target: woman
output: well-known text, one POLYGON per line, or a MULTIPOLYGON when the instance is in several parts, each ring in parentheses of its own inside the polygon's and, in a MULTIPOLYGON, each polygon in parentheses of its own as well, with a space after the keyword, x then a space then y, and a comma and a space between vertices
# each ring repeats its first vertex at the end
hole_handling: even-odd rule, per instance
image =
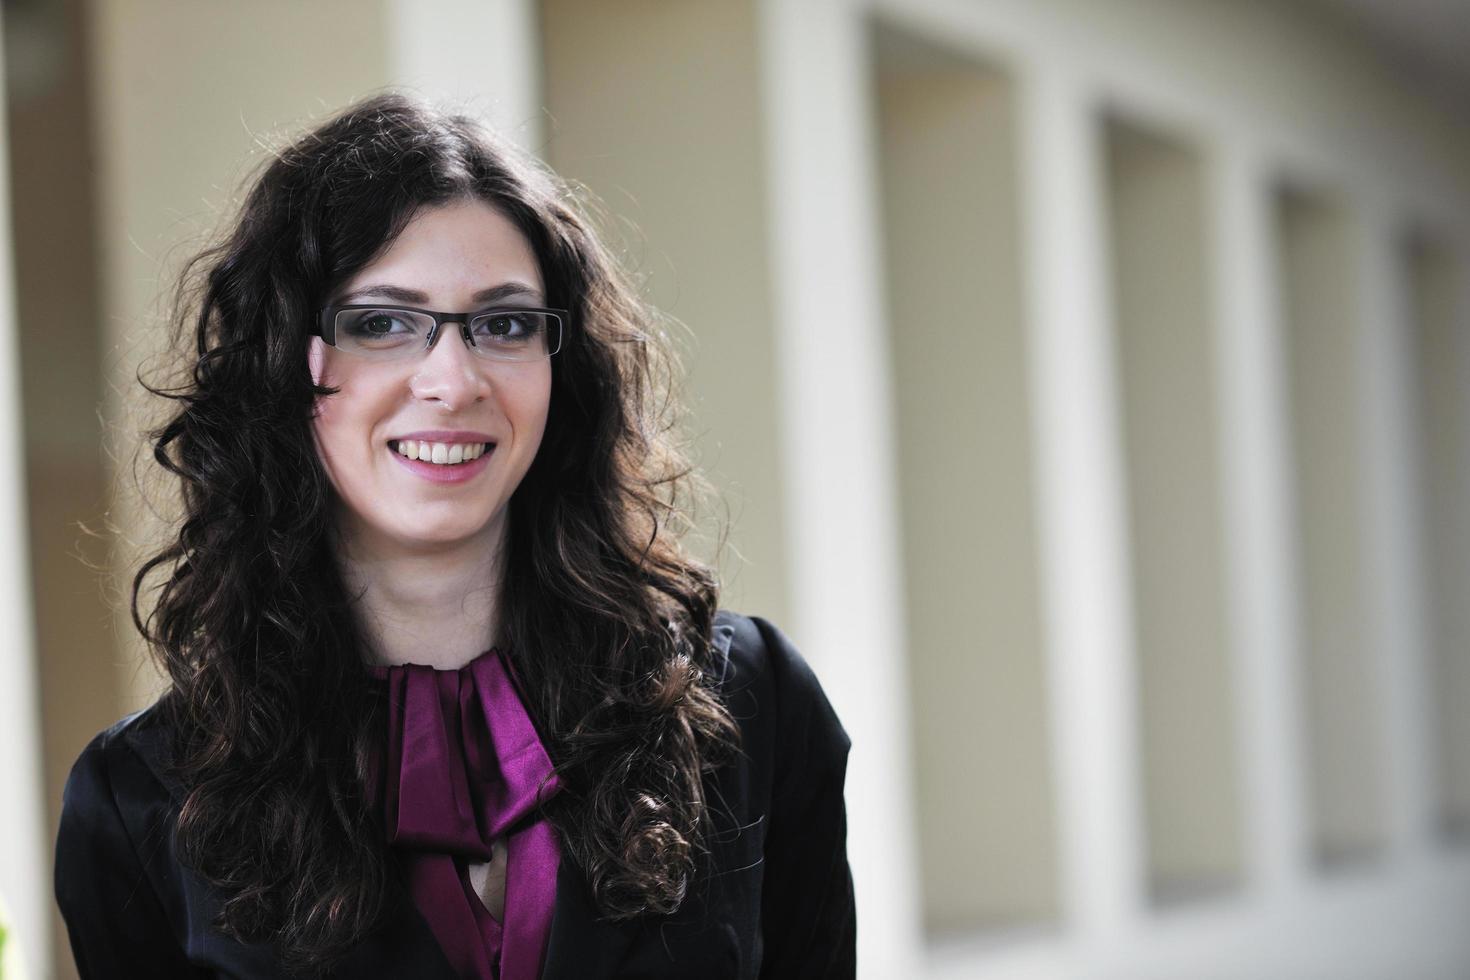
POLYGON ((66 785, 54 885, 82 976, 605 977, 852 976, 855 920, 842 793, 849 740, 807 664, 767 621, 719 610, 715 575, 680 549, 685 491, 697 477, 680 456, 661 408, 670 360, 652 320, 557 179, 474 123, 389 94, 361 102, 277 154, 255 183, 227 240, 192 262, 180 293, 179 332, 192 331, 197 360, 183 385, 150 389, 178 406, 155 436, 155 459, 181 481, 185 515, 176 539, 134 578, 133 617, 171 681, 160 701, 97 735, 78 760, 66 785), (139 606, 153 572, 162 580, 150 615, 139 606))

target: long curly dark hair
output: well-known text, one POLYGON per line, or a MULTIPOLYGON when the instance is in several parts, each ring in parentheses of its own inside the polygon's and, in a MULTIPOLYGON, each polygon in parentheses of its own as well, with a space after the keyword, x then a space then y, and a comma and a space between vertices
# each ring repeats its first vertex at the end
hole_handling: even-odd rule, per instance
POLYGON ((331 291, 387 249, 420 207, 478 198, 504 213, 530 241, 542 271, 548 305, 570 310, 562 349, 552 360, 551 410, 538 455, 511 499, 500 642, 510 655, 564 788, 543 809, 608 919, 674 911, 682 903, 712 824, 701 778, 739 750, 739 730, 715 688, 711 627, 718 600, 717 575, 680 545, 709 486, 688 461, 671 386, 680 359, 661 325, 595 232, 580 190, 477 122, 390 92, 362 100, 270 156, 225 236, 189 261, 179 281, 172 323, 176 350, 194 341, 179 383, 144 386, 172 402, 167 422, 149 432, 154 458, 182 489, 182 519, 176 537, 143 564, 132 581, 131 617, 172 683, 158 704, 174 733, 174 770, 188 791, 177 819, 179 854, 225 897, 216 928, 241 941, 270 941, 288 970, 324 973, 386 915, 398 879, 371 796, 370 759, 385 724, 381 694, 364 671, 363 637, 334 557, 331 486, 309 435, 314 401, 338 390, 313 384, 308 365, 308 327, 331 291), (145 618, 142 597, 151 587, 158 594, 145 618))

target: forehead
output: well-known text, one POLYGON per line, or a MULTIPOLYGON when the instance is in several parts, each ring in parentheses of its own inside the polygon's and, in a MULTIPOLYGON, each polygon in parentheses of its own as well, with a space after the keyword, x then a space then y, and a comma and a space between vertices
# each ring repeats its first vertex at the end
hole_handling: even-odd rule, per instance
POLYGON ((530 242, 507 216, 483 201, 468 200, 420 209, 386 250, 343 284, 338 294, 354 293, 375 285, 395 287, 397 291, 422 293, 427 301, 436 298, 446 301, 468 297, 508 282, 519 282, 538 295, 545 292, 539 266, 530 242))

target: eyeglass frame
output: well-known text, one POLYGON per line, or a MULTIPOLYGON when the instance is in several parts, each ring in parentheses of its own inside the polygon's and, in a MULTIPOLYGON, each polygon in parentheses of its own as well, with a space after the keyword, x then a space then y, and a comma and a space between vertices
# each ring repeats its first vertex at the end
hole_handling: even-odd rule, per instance
POLYGON ((353 356, 361 356, 372 359, 372 355, 339 347, 336 343, 336 317, 339 312, 358 309, 413 312, 429 316, 434 320, 426 339, 426 344, 415 353, 425 353, 437 343, 442 323, 459 323, 461 339, 472 353, 480 347, 470 337, 470 320, 491 314, 525 313, 548 314, 557 318, 557 347, 542 357, 530 359, 514 359, 485 355, 485 359, 509 363, 531 363, 552 357, 561 350, 565 340, 565 324, 570 311, 563 309, 522 306, 492 307, 466 313, 443 312, 392 304, 363 304, 330 305, 322 308, 311 335, 319 336, 330 346, 353 356))

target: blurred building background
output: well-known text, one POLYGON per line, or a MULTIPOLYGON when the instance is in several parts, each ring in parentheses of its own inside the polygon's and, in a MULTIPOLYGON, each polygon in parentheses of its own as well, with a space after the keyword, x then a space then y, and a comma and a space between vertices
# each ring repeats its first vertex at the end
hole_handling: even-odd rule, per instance
POLYGON ((1457 0, 566 0, 5 0, 5 211, 0 210, 0 415, 12 460, 0 485, 0 520, 12 545, 0 577, 13 642, 0 659, 0 885, 33 978, 76 976, 50 889, 51 850, 66 771, 91 735, 158 694, 121 598, 154 521, 132 488, 148 411, 133 375, 159 351, 172 274, 217 231, 272 144, 372 90, 395 85, 481 113, 606 202, 606 224, 655 303, 688 325, 688 389, 702 456, 736 519, 725 605, 781 623, 816 668, 854 741, 847 794, 864 978, 1470 978, 1470 57, 1470 4, 1457 0))

